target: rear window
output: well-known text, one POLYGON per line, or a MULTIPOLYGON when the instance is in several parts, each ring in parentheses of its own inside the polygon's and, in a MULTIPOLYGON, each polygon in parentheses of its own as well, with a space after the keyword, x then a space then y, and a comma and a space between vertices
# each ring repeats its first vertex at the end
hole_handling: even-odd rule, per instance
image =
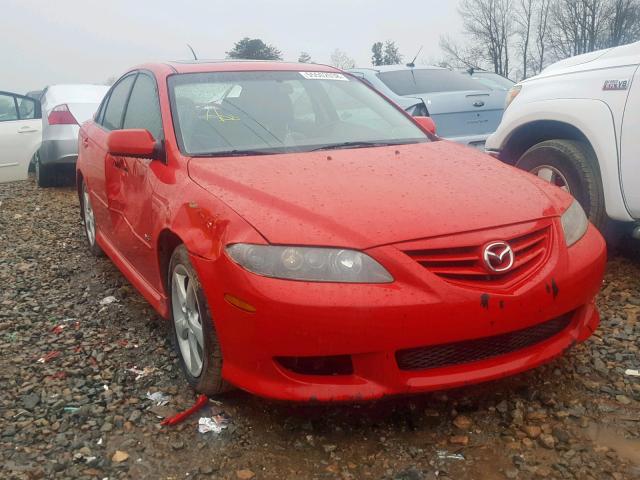
POLYGON ((453 91, 478 90, 491 90, 489 87, 457 72, 444 69, 415 69, 411 70, 402 70, 378 73, 378 77, 397 95, 409 95, 453 91))

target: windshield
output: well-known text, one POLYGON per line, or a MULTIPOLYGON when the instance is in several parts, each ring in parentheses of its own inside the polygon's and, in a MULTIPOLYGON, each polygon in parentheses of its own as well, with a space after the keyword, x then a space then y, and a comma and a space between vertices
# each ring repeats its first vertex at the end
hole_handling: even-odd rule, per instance
POLYGON ((378 77, 395 93, 400 96, 451 91, 486 90, 490 90, 490 88, 456 72, 445 69, 412 69, 410 70, 399 70, 379 73, 378 77))
POLYGON ((185 154, 192 155, 258 154, 309 151, 323 149, 425 142, 429 141, 427 135, 390 103, 356 79, 337 73, 286 71, 254 72, 226 72, 181 74, 168 77, 173 116, 178 143, 185 154))

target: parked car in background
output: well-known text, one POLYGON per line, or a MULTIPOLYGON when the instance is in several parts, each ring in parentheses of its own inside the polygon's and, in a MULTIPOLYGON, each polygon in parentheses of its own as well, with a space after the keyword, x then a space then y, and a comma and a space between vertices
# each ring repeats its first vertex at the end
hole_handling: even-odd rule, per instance
POLYGON ((331 67, 309 63, 230 62, 150 64, 131 70, 116 82, 93 119, 81 125, 77 171, 78 191, 89 249, 97 255, 104 251, 170 325, 174 346, 188 382, 195 390, 211 395, 224 391, 228 382, 257 395, 300 401, 360 400, 454 387, 498 378, 538 366, 592 335, 600 320, 593 300, 600 287, 605 264, 605 243, 571 195, 480 152, 433 136, 430 118, 407 116, 402 109, 354 77, 331 67))
POLYGON ((36 99, 36 100, 40 101, 44 90, 33 90, 35 91, 30 91, 26 93, 26 96, 32 98, 36 99))
POLYGON ((483 150, 486 139, 497 127, 501 120, 504 108, 506 93, 503 89, 493 89, 481 82, 476 81, 457 71, 445 68, 426 66, 393 65, 365 68, 356 68, 348 71, 363 80, 405 109, 408 113, 418 116, 429 116, 436 122, 438 136, 483 150))
POLYGON ((640 238, 640 167, 640 42, 586 54, 561 61, 547 68, 539 75, 514 86, 509 94, 509 104, 500 127, 487 141, 487 150, 506 162, 528 171, 570 192, 581 204, 594 224, 607 233, 614 233, 620 229, 610 229, 610 219, 626 223, 640 238))
POLYGON ((61 179, 73 172, 78 153, 78 139, 79 125, 93 116, 109 87, 102 85, 90 85, 78 84, 76 85, 55 85, 47 87, 44 91, 41 99, 42 109, 42 144, 36 155, 35 165, 36 183, 42 187, 53 186, 61 179))
POLYGON ((35 99, 9 92, 0 92, 0 182, 5 182, 28 179, 29 164, 36 152, 41 142, 41 131, 42 127, 40 103, 35 99))
POLYGON ((509 91, 515 84, 515 82, 496 73, 479 69, 469 68, 470 69, 460 70, 460 72, 469 76, 473 80, 475 80, 495 90, 500 90, 509 91))

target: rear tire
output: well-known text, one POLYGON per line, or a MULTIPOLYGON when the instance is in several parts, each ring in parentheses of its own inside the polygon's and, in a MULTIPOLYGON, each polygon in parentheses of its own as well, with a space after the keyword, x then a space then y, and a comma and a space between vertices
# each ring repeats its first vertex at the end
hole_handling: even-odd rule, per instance
POLYGON ((584 209, 591 222, 604 234, 608 228, 609 222, 605 208, 603 188, 596 156, 591 147, 583 142, 571 140, 548 140, 535 145, 525 152, 516 164, 517 167, 550 181, 561 187, 566 183, 566 190, 576 198, 584 209))
POLYGON ((56 185, 56 176, 52 166, 44 164, 41 162, 39 154, 36 154, 35 165, 35 177, 36 183, 39 187, 44 188, 51 187, 56 185))
POLYGON ((195 270, 191 264, 185 245, 180 245, 174 251, 171 258, 168 275, 171 321, 171 338, 182 369, 188 382, 195 391, 211 396, 226 392, 231 387, 222 379, 222 353, 207 301, 195 270))
POLYGON ((94 256, 99 257, 104 256, 104 252, 98 244, 96 238, 97 226, 89 192, 86 183, 82 180, 80 200, 81 204, 81 208, 85 237, 87 241, 89 249, 94 256))

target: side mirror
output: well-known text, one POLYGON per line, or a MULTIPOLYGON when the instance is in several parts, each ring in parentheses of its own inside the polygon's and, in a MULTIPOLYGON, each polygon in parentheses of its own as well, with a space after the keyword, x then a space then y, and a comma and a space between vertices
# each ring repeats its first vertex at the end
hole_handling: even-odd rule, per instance
POLYGON ((432 118, 430 117, 419 116, 415 116, 414 119, 419 125, 421 127, 429 133, 436 136, 436 125, 432 118))
POLYGON ((150 158, 155 158, 156 148, 156 141, 150 132, 145 129, 126 129, 122 130, 116 130, 109 133, 107 140, 108 153, 119 156, 150 158))

